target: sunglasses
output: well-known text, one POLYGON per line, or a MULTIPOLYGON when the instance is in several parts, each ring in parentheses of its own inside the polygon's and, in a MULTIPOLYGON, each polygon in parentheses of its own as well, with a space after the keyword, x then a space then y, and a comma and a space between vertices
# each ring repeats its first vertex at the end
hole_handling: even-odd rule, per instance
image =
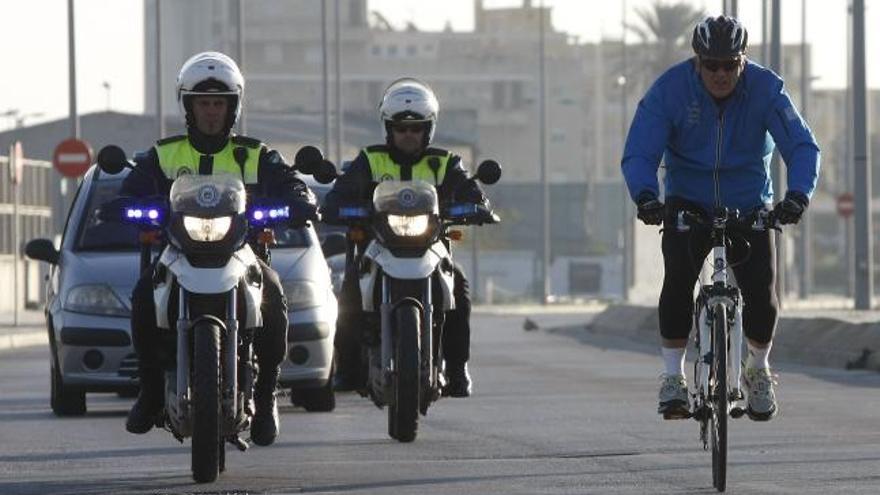
POLYGON ((742 62, 742 58, 735 58, 733 59, 720 60, 716 59, 701 59, 701 66, 711 72, 716 72, 722 68, 725 72, 733 72, 739 68, 742 62))
POLYGON ((426 127, 421 123, 416 124, 398 124, 392 125, 392 130, 397 133, 401 133, 402 134, 407 132, 414 133, 420 133, 424 131, 426 127))

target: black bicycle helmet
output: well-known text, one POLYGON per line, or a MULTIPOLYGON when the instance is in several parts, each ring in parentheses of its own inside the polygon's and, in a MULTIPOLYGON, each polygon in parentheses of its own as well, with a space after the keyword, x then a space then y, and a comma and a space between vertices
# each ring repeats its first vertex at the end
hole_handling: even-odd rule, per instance
POLYGON ((739 56, 745 53, 748 41, 748 33, 744 26, 735 18, 722 15, 715 18, 709 17, 696 25, 693 32, 692 46, 696 54, 702 57, 717 58, 721 59, 739 56))

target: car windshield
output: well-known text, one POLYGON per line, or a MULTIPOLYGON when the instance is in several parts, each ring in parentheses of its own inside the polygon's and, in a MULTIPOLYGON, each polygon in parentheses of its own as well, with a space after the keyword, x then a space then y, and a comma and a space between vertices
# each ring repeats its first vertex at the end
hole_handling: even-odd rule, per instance
POLYGON ((87 206, 84 211, 86 216, 81 223, 75 249, 85 251, 117 250, 121 251, 138 249, 138 228, 133 224, 117 222, 102 222, 97 216, 99 208, 105 203, 118 197, 122 186, 122 179, 96 180, 92 185, 87 206))
POLYGON ((294 228, 283 226, 274 227, 276 244, 274 248, 293 248, 306 247, 310 246, 310 240, 306 230, 306 228, 294 228))

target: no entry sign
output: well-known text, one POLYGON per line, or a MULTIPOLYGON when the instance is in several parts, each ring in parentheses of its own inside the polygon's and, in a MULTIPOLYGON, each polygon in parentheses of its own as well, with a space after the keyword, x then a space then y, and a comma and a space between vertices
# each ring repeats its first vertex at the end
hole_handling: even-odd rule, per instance
POLYGON ((86 141, 73 138, 70 138, 60 143, 55 149, 53 157, 53 165, 63 176, 75 178, 82 176, 89 168, 92 164, 92 151, 90 146, 86 141))

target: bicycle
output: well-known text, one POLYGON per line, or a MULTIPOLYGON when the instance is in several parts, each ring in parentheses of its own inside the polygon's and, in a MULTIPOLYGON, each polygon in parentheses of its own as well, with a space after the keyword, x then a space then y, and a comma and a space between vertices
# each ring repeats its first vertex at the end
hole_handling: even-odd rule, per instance
POLYGON ((713 257, 711 283, 701 286, 696 301, 695 322, 695 346, 699 353, 694 365, 695 388, 691 393, 694 406, 691 416, 700 423, 700 437, 704 450, 712 449, 713 486, 720 492, 726 491, 728 417, 736 419, 746 414, 746 409, 737 403, 745 399, 741 388, 742 368, 742 298, 738 287, 728 281, 728 269, 746 262, 750 254, 750 245, 744 259, 732 264, 727 259, 729 232, 757 232, 769 230, 780 230, 778 222, 770 212, 762 208, 747 216, 740 216, 739 211, 716 207, 711 218, 689 210, 677 211, 676 229, 682 233, 692 228, 709 230, 713 257))

